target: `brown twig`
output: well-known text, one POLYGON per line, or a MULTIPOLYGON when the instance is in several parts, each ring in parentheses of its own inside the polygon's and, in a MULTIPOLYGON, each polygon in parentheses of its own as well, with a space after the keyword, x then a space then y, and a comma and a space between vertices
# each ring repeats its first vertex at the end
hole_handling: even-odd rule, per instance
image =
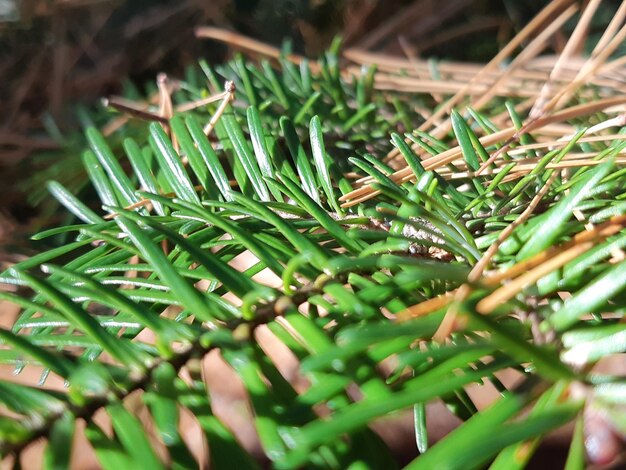
POLYGON ((141 107, 134 102, 121 97, 113 96, 102 99, 102 105, 106 107, 111 107, 116 109, 131 116, 145 120, 159 122, 163 124, 168 124, 168 119, 157 113, 151 112, 146 109, 141 107))
POLYGON ((236 88, 234 82, 228 80, 225 85, 225 95, 222 101, 218 107, 215 113, 210 120, 205 126, 203 130, 205 135, 209 135, 217 122, 221 116, 225 111, 229 103, 234 99, 236 88))

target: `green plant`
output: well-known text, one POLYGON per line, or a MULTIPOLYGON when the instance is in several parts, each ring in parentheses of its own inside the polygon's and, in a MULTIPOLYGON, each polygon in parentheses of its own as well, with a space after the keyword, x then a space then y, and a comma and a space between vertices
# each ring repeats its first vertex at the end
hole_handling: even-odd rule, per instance
MULTIPOLYGON (((41 386, 52 373, 68 383, 62 391, 0 381, 0 453, 16 456, 39 437, 47 437, 45 465, 67 468, 78 421, 103 467, 197 468, 198 464, 179 430, 182 411, 193 416, 210 450, 210 463, 217 468, 254 468, 258 465, 213 411, 202 369, 202 357, 217 350, 245 385, 264 455, 277 468, 391 468, 395 463, 385 442, 367 426, 377 419, 413 407, 419 455, 409 468, 523 468, 545 434, 569 422, 576 422, 567 468, 583 468, 585 423, 594 418, 616 434, 624 431, 624 381, 618 374, 598 375, 591 366, 625 350, 623 317, 626 265, 621 260, 626 242, 623 179, 624 123, 605 111, 625 100, 603 96, 613 91, 594 84, 578 91, 564 86, 552 96, 568 96, 564 111, 552 99, 539 116, 522 120, 518 110, 527 97, 499 91, 486 108, 458 107, 434 132, 392 133, 407 110, 397 96, 376 92, 372 73, 349 83, 338 64, 338 47, 312 70, 283 60, 280 74, 266 64, 257 69, 240 58, 222 70, 224 77, 238 82, 236 96, 229 87, 215 104, 167 116, 169 92, 162 93, 160 122, 123 128, 113 138, 115 152, 94 126, 85 131, 90 148, 80 156, 106 216, 54 181, 48 188, 82 223, 53 228, 36 235, 37 240, 72 234, 73 239, 11 267, 0 278, 9 287, 0 297, 23 307, 12 328, 0 330, 2 362, 14 364, 17 372, 29 366, 42 368, 41 386), (441 399, 464 423, 430 449, 426 421, 426 403, 441 399), (296 359, 307 386, 294 386, 259 340, 259 331, 268 331, 296 359), (463 387, 475 383, 492 383, 502 397, 479 412, 463 387), (523 378, 509 391, 495 374, 516 368, 523 378), (381 137, 390 132, 393 146, 387 159, 381 137), (215 138, 202 128, 215 115, 215 138), (139 391, 141 404, 128 405, 139 391), (366 177, 354 184, 351 173, 366 177), (608 412, 592 418, 593 409, 608 412)), ((209 66, 202 67, 213 89, 205 91, 195 75, 182 84, 173 101, 196 100, 217 92, 220 81, 209 66)), ((589 456, 599 462, 606 454, 589 456)))

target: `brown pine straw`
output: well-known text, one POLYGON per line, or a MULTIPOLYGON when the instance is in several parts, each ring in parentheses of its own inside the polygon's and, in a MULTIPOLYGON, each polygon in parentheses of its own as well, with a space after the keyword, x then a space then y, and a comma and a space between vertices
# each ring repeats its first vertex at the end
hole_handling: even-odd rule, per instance
MULTIPOLYGON (((542 158, 526 158, 517 160, 506 160, 494 161, 496 168, 483 172, 482 175, 497 175, 504 169, 504 165, 515 163, 516 166, 511 169, 511 174, 506 176, 505 181, 509 181, 533 170, 542 158)), ((569 152, 560 163, 549 163, 545 169, 560 169, 587 166, 593 166, 602 162, 595 159, 598 153, 585 153, 569 152)), ((574 134, 569 134, 558 139, 539 143, 518 146, 506 153, 510 156, 521 155, 529 150, 542 149, 552 150, 568 145, 574 134)), ((587 129, 585 135, 595 133, 613 127, 626 125, 626 113, 604 121, 587 129)), ((446 179, 466 179, 478 176, 477 172, 467 171, 452 172, 448 167, 441 167, 436 171, 446 179)), ((625 140, 626 134, 608 134, 610 135, 590 136, 579 138, 577 143, 625 140)), ((460 162, 456 164, 459 169, 467 169, 466 162, 460 162)), ((626 163, 623 158, 618 156, 616 160, 616 164, 626 163)), ((616 155, 623 155, 622 152, 616 155)))
MULTIPOLYGON (((572 3, 568 0, 557 0, 550 3, 507 44, 496 56, 483 67, 467 85, 468 88, 483 78, 485 74, 500 66, 502 62, 511 56, 515 50, 537 31, 551 16, 563 9, 567 5, 572 3)), ((433 122, 437 119, 450 112, 454 106, 458 104, 465 96, 465 90, 461 90, 451 98, 428 120, 420 127, 420 131, 431 127, 433 122)))
MULTIPOLYGON (((602 162, 591 158, 597 156, 597 153, 591 153, 569 152, 560 163, 549 163, 545 168, 565 168, 597 165, 602 162)), ((571 134, 559 139, 518 146, 506 153, 510 156, 522 155, 529 150, 547 149, 552 150, 566 146, 575 135, 571 134)), ((536 164, 540 162, 541 158, 526 158, 515 160, 503 160, 495 161, 497 167, 482 173, 482 175, 497 175, 504 169, 504 165, 508 165, 512 163, 516 165, 511 171, 525 173, 534 169, 536 164)), ((468 165, 464 162, 454 162, 458 169, 467 171, 453 171, 444 166, 437 169, 437 173, 446 179, 468 179, 479 175, 475 172, 466 170, 468 165)), ((588 129, 585 135, 616 126, 626 126, 626 115, 619 116, 602 122, 588 129)), ((607 135, 581 137, 576 143, 600 142, 626 140, 626 134, 609 134, 607 135)), ((615 163, 626 163, 623 158, 618 156, 615 163)), ((620 153, 616 155, 624 155, 620 153)))
MULTIPOLYGON (((541 112, 535 110, 535 115, 542 115, 554 109, 558 109, 563 103, 567 102, 576 91, 583 85, 588 82, 591 76, 601 67, 605 64, 607 59, 626 38, 626 24, 610 39, 608 39, 626 14, 626 8, 623 2, 616 16, 620 18, 619 23, 614 20, 610 23, 611 29, 607 27, 601 39, 603 47, 600 49, 597 45, 592 54, 578 73, 573 81, 568 84, 557 93, 546 103, 541 105, 541 112)), ((523 125, 518 134, 521 135, 530 131, 538 117, 531 116, 529 120, 523 125)), ((492 162, 491 158, 481 166, 478 171, 479 174, 487 168, 492 162)))
MULTIPOLYGON (((510 57, 514 50, 536 31, 553 13, 559 11, 561 7, 572 2, 566 1, 555 1, 548 4, 544 10, 509 42, 468 84, 466 88, 459 91, 434 113, 432 116, 417 129, 424 131, 431 129, 434 121, 450 113, 454 106, 460 103, 467 94, 468 90, 479 80, 485 82, 484 71, 497 67, 506 59, 510 57)), ((479 109, 496 96, 504 80, 511 76, 518 67, 538 54, 545 46, 546 41, 575 13, 577 7, 572 5, 563 12, 532 40, 497 79, 495 83, 491 83, 491 88, 478 102, 470 104, 475 108, 479 109)), ((449 121, 445 121, 442 125, 437 126, 431 133, 438 138, 450 131, 451 125, 449 121)), ((390 161, 400 156, 399 149, 394 149, 387 155, 386 160, 390 161)), ((419 146, 412 144, 413 150, 420 152, 419 146)))
MULTIPOLYGON (((532 40, 521 54, 524 60, 517 59, 520 66, 530 67, 530 57, 536 55, 544 45, 549 32, 558 29, 557 25, 561 23, 572 14, 576 7, 571 5, 571 0, 557 0, 548 4, 544 10, 507 44, 498 55, 484 67, 476 65, 443 63, 438 66, 441 71, 465 73, 465 77, 457 80, 457 84, 465 84, 454 96, 425 123, 422 129, 429 127, 445 114, 467 94, 476 93, 488 83, 494 84, 491 77, 499 78, 502 74, 496 68, 543 26, 538 37, 532 40), (559 16, 545 26, 546 22, 558 14, 559 16), (569 4, 571 9, 565 9, 569 4)), ((200 27, 195 30, 198 37, 210 38, 225 42, 236 48, 275 59, 281 58, 281 50, 233 32, 211 27, 200 27)), ((422 73, 429 74, 428 64, 422 61, 418 64, 412 58, 408 61, 404 59, 390 58, 358 49, 353 48, 344 50, 343 57, 358 63, 376 63, 382 71, 386 66, 395 72, 411 70, 418 67, 417 76, 423 77, 422 73)), ((524 80, 531 78, 544 82, 549 77, 542 73, 534 76, 532 71, 511 64, 505 72, 524 80)), ((384 88, 391 88, 395 76, 378 74, 384 88)), ((424 91, 430 83, 417 81, 412 91, 424 91)), ((297 55, 290 55, 286 58, 298 63, 304 58, 297 55)), ((408 92, 411 85, 411 77, 402 80, 408 92)), ((528 88, 528 84, 517 80, 518 88, 528 88)), ((572 77, 564 75, 560 80, 570 82, 572 77)), ((500 92, 498 86, 491 86, 497 96, 500 92)), ((620 86, 620 82, 611 82, 612 87, 620 86)), ((562 59, 563 70, 568 69, 562 59)), ((349 68, 349 75, 355 72, 349 68)), ((577 41, 572 41, 572 49, 577 41)), ((507 87, 515 82, 507 82, 507 87)), ((607 31, 616 29, 609 27, 607 31)), ((588 7, 587 12, 592 12, 588 7)), ((529 88, 542 85, 538 84, 529 88)), ((312 66, 318 65, 312 62, 312 66)))
POLYGON ((566 250, 575 245, 590 242, 596 244, 601 242, 610 236, 616 234, 626 226, 626 215, 622 215, 613 217, 607 221, 594 227, 590 230, 586 229, 576 234, 571 241, 564 243, 560 247, 550 248, 526 260, 520 262, 515 265, 510 267, 502 272, 491 275, 486 281, 487 286, 497 285, 504 280, 513 278, 545 262, 562 251, 566 250))
MULTIPOLYGON (((468 94, 478 94, 488 84, 502 75, 496 68, 518 47, 540 28, 545 22, 572 2, 564 0, 552 2, 530 23, 489 63, 485 66, 466 64, 443 63, 437 66, 442 72, 462 74, 459 78, 450 77, 442 82, 451 82, 447 84, 440 82, 434 86, 441 87, 440 91, 457 92, 448 104, 449 111, 455 102, 468 94)), ((394 83, 399 80, 400 89, 405 91, 430 92, 432 83, 418 79, 430 74, 429 65, 423 61, 416 63, 414 59, 408 60, 388 57, 354 48, 348 48, 343 53, 343 57, 358 63, 376 64, 382 71, 386 68, 395 72, 417 69, 417 79, 381 73, 377 74, 377 88, 398 90, 398 86, 394 87, 394 83)), ((234 32, 211 27, 200 27, 195 30, 198 37, 215 39, 226 43, 235 48, 274 59, 281 58, 281 50, 234 32)), ((528 94, 527 90, 540 86, 548 77, 543 73, 538 74, 512 64, 505 73, 511 74, 511 79, 502 85, 502 90, 497 86, 491 86, 491 92, 496 96, 510 88, 516 88, 520 94, 528 94), (524 83, 530 79, 542 82, 533 84, 524 83)), ((520 66, 527 66, 531 63, 528 56, 535 56, 545 45, 546 32, 555 31, 558 27, 575 9, 562 14, 540 32, 540 37, 533 40, 522 54, 523 61, 518 61, 520 66)), ((441 108, 433 117, 428 127, 440 119, 445 113, 441 108)), ((299 64, 304 57, 293 54, 285 57, 299 64)), ((359 70, 349 67, 342 72, 347 76, 354 75, 359 70)), ((617 81, 609 83, 613 87, 619 87, 621 83, 617 81)), ((318 64, 312 60, 311 67, 317 70, 318 64)), ((562 79, 569 80, 570 76, 562 79)))
MULTIPOLYGON (((344 57, 349 56, 351 61, 360 66, 348 65, 346 75, 359 75, 363 65, 367 66, 376 65, 377 69, 377 75, 380 79, 388 82, 398 78, 403 78, 406 90, 410 90, 411 79, 418 85, 420 78, 431 78, 432 66, 427 61, 418 59, 408 60, 403 58, 391 57, 374 52, 347 49, 343 53, 344 57)), ((520 89, 535 89, 537 94, 543 85, 549 77, 552 68, 558 59, 553 56, 538 56, 527 61, 511 73, 507 83, 509 87, 520 89)), ((479 64, 451 62, 437 62, 436 67, 442 81, 452 80, 466 85, 484 68, 479 64)), ((603 65, 598 74, 590 78, 590 83, 601 87, 605 87, 620 91, 626 90, 624 83, 619 73, 612 71, 624 65, 624 58, 619 58, 603 65)), ((574 79, 585 62, 582 58, 574 57, 563 65, 562 73, 554 80, 558 83, 567 84, 574 79)), ((492 83, 501 75, 501 71, 496 70, 485 72, 482 80, 471 85, 480 87, 485 83, 492 83)), ((599 88, 598 93, 605 92, 599 88)))
MULTIPOLYGON (((104 135, 109 135, 127 122, 129 116, 135 117, 141 119, 165 123, 169 122, 167 118, 158 113, 150 111, 144 103, 135 102, 123 97, 116 96, 112 96, 107 98, 102 99, 103 106, 113 108, 128 115, 128 116, 121 116, 105 126, 102 131, 104 135)), ((221 100, 227 96, 228 92, 223 92, 198 100, 180 104, 174 107, 175 112, 186 112, 221 100)), ((157 92, 148 99, 148 103, 156 104, 159 100, 160 92, 157 92)))
MULTIPOLYGON (((550 163, 545 166, 545 169, 561 169, 578 168, 588 166, 596 166, 603 162, 586 158, 579 161, 567 161, 556 163, 550 163)), ((533 161, 525 165, 519 165, 515 166, 510 170, 512 174, 516 174, 516 178, 508 178, 507 181, 511 180, 524 175, 534 170, 539 159, 530 159, 533 161)), ((440 173, 446 180, 465 179, 475 178, 477 176, 476 172, 467 171, 465 172, 450 172, 440 173)), ((497 168, 493 170, 483 173, 483 175, 496 175, 502 172, 503 168, 497 168)), ((616 163, 626 164, 626 157, 616 158, 616 163)), ((586 153, 584 154, 577 154, 579 155, 588 157, 596 154, 586 153)), ((567 156, 577 156, 571 154, 567 156)))
MULTIPOLYGON (((343 56, 358 63, 374 63, 389 70, 416 70, 417 77, 402 77, 392 74, 378 73, 374 85, 377 89, 437 94, 456 93, 434 113, 426 117, 426 121, 419 129, 424 130, 436 125, 433 135, 441 136, 451 129, 450 121, 440 121, 459 101, 468 96, 474 96, 478 99, 469 103, 477 110, 495 96, 512 96, 529 98, 525 102, 517 106, 518 110, 528 110, 541 96, 541 87, 548 79, 557 84, 568 84, 574 77, 575 70, 569 67, 569 51, 576 49, 584 34, 585 24, 595 7, 595 1, 588 6, 578 27, 560 58, 552 62, 553 71, 549 74, 532 72, 532 60, 545 46, 547 41, 576 10, 571 1, 558 0, 548 4, 540 14, 511 40, 496 57, 485 66, 462 64, 439 64, 439 70, 454 74, 464 74, 438 81, 424 78, 430 71, 427 64, 410 56, 409 60, 390 58, 358 49, 346 49, 343 56), (531 40, 503 73, 497 69, 522 43, 531 40)), ((210 27, 196 29, 197 36, 223 41, 237 48, 276 59, 281 57, 280 50, 238 34, 210 27)), ((510 128, 506 129, 502 147, 480 168, 477 174, 485 171, 513 143, 523 134, 533 130, 540 135, 548 131, 547 126, 539 126, 533 121, 511 135, 510 128)), ((379 194, 370 187, 364 190, 360 187, 353 192, 343 197, 345 207, 364 201, 379 194)), ((613 64, 604 64, 606 52, 594 56, 596 67, 591 69, 586 79, 595 83, 599 81, 598 75, 613 64)), ((402 182, 413 179, 405 162, 401 162, 402 169, 391 177, 402 182)), ((616 90, 626 90, 618 75, 616 79, 603 78, 603 85, 616 90)), ((444 152, 439 161, 427 156, 424 161, 436 168, 449 163, 444 152)), ((615 31, 620 22, 613 20, 607 29, 603 38, 615 31)), ((370 178, 364 178, 355 183, 359 186, 369 185, 374 181, 370 178)), ((395 148, 387 157, 395 161, 401 155, 395 148)), ((499 125, 510 121, 510 117, 503 113, 498 120, 499 125)), ((295 54, 286 58, 299 64, 303 58, 295 54)), ((425 154, 416 144, 410 143, 418 155, 425 154)), ((614 50, 615 39, 603 41, 614 50)), ((457 147, 451 160, 462 156, 457 147)), ((349 75, 355 72, 349 67, 343 73, 349 75)), ((616 15, 617 19, 625 9, 621 8, 616 15)), ((317 68, 317 63, 311 62, 312 68, 317 68)))
MULTIPOLYGON (((518 131, 484 163, 480 167, 477 171, 479 175, 483 172, 504 152, 509 148, 511 144, 519 140, 522 135, 541 127, 540 123, 544 122, 547 118, 531 119, 518 131)), ((565 116, 562 120, 569 120, 582 114, 575 115, 583 109, 588 109, 581 115, 590 114, 606 109, 612 105, 599 109, 595 106, 602 102, 606 104, 608 99, 604 100, 600 100, 570 108, 568 113, 563 114, 559 112, 552 114, 552 117, 557 116, 565 116)), ((544 111, 553 107, 554 99, 545 105, 544 111)), ((620 100, 620 97, 616 97, 615 105, 620 100)), ((560 93, 553 98, 557 98, 562 95, 560 93)))
POLYGON ((626 3, 622 2, 617 12, 592 52, 591 56, 577 74, 575 79, 550 101, 546 106, 549 110, 551 106, 558 108, 561 104, 567 101, 579 87, 589 80, 590 76, 603 66, 608 58, 623 41, 626 37, 626 25, 622 26, 620 30, 616 33, 615 31, 626 17, 626 3))
POLYGON ((553 68, 548 79, 542 88, 530 112, 530 118, 537 118, 544 114, 544 107, 551 93, 555 83, 562 73, 564 65, 568 62, 575 51, 580 49, 581 44, 583 43, 589 27, 590 22, 601 1, 602 0, 591 0, 587 5, 582 15, 553 68))
POLYGON ((517 219, 507 226, 499 235, 495 242, 490 246, 477 263, 473 267, 468 276, 467 283, 463 284, 457 291, 454 297, 454 302, 451 309, 447 313, 438 329, 435 333, 433 337, 436 341, 442 341, 446 338, 453 332, 458 314, 458 307, 467 297, 471 292, 471 285, 479 281, 503 242, 511 235, 516 228, 522 224, 529 218, 552 185, 559 173, 554 171, 537 194, 533 198, 528 206, 517 219))
MULTIPOLYGON (((546 170, 554 169, 561 170, 591 166, 601 165, 602 161, 594 160, 583 160, 581 161, 551 163, 545 166, 546 170)), ((508 174, 500 182, 505 183, 516 180, 525 176, 531 172, 535 167, 533 164, 528 166, 517 166, 508 174)), ((619 164, 626 165, 626 158, 616 158, 614 163, 619 164)), ((501 172, 499 169, 492 172, 487 172, 482 174, 497 174, 501 172)), ((473 174, 467 176, 467 178, 473 178, 477 175, 473 174)), ((593 154, 585 154, 589 156, 593 154)), ((459 176, 466 176, 462 174, 459 176)))
POLYGON ((485 314, 490 312, 498 306, 510 299, 527 287, 553 271, 557 269, 581 255, 594 246, 594 242, 586 242, 572 247, 557 254, 540 265, 531 270, 526 272, 517 278, 506 284, 479 302, 476 308, 479 313, 485 314))
MULTIPOLYGON (((505 299, 510 299, 528 285, 540 279, 554 270, 559 268, 607 238, 618 233, 626 227, 626 215, 613 216, 608 221, 577 233, 571 240, 560 245, 549 248, 528 259, 519 262, 512 266, 497 273, 484 276, 478 283, 486 287, 494 287, 506 280, 512 280, 509 284, 504 285, 479 302, 480 307, 479 312, 485 314, 489 313, 505 299), (523 279, 514 284, 517 277, 523 279), (558 258, 558 264, 551 261, 558 258), (528 276, 531 271, 533 275, 528 276)), ((397 321, 407 321, 411 319, 429 314, 442 308, 455 298, 456 292, 460 289, 455 289, 440 296, 412 306, 397 314, 397 321)))
MULTIPOLYGON (((343 56, 356 62, 383 65, 387 62, 392 70, 397 72, 404 69, 415 69, 419 77, 401 77, 397 75, 378 73, 375 79, 375 88, 381 90, 391 90, 411 92, 425 92, 456 93, 460 96, 484 94, 486 90, 493 89, 497 96, 536 96, 530 91, 533 87, 523 86, 523 80, 533 79, 537 82, 545 80, 546 75, 542 73, 534 73, 516 69, 511 72, 514 76, 510 82, 493 88, 487 83, 480 82, 478 78, 498 77, 499 73, 495 70, 488 70, 480 74, 481 67, 469 65, 464 63, 441 64, 440 68, 447 73, 455 73, 460 75, 457 81, 451 78, 444 80, 435 80, 424 78, 430 74, 429 66, 422 61, 418 63, 414 57, 408 61, 395 59, 356 49, 343 50, 343 56), (479 71, 477 75, 475 69, 479 71)), ((280 59, 281 51, 276 48, 234 32, 212 27, 200 27, 196 29, 196 37, 212 39, 224 42, 235 48, 274 59, 280 59)), ((299 64, 305 58, 291 53, 284 58, 299 64)), ((358 69, 347 67, 341 73, 347 77, 359 73, 358 69)), ((308 63, 313 71, 319 70, 319 64, 313 60, 308 63)), ((446 113, 441 113, 433 117, 433 122, 446 113)), ((509 49, 503 48, 504 53, 509 49)))
MULTIPOLYGON (((347 65, 347 71, 357 75, 362 66, 376 65, 378 73, 386 77, 400 74, 404 76, 417 77, 431 76, 432 67, 428 61, 417 58, 410 60, 399 57, 395 57, 380 53, 349 48, 342 52, 344 58, 357 65, 347 65)), ((478 63, 460 62, 449 62, 437 62, 436 67, 440 75, 445 78, 455 78, 466 84, 482 71, 483 76, 491 80, 495 80, 501 72, 496 69, 484 70, 484 65, 478 63)), ((550 57, 541 57, 529 62, 526 67, 516 70, 512 78, 513 82, 517 84, 527 83, 544 82, 550 74, 542 69, 550 66, 555 60, 550 57)))
MULTIPOLYGON (((626 96, 618 96, 570 107, 543 118, 534 121, 528 125, 527 131, 539 129, 549 124, 555 123, 598 112, 619 104, 626 104, 626 96)), ((355 183, 363 185, 338 199, 343 203, 341 207, 349 207, 370 199, 381 193, 368 186, 373 180, 369 177, 355 183)), ((422 165, 426 171, 434 170, 462 158, 462 152, 459 145, 440 154, 424 159, 422 165)), ((480 143, 485 147, 504 141, 510 146, 519 136, 517 129, 513 126, 479 138, 480 143)), ((407 167, 388 176, 398 184, 413 180, 415 176, 411 168, 407 167)), ((505 150, 498 149, 488 160, 490 166, 505 150)))
MULTIPOLYGON (((584 83, 592 79, 621 41, 626 38, 626 26, 621 29, 613 38, 609 39, 621 22, 622 16, 626 14, 626 8, 623 3, 614 19, 606 29, 602 39, 603 49, 596 48, 597 53, 588 60, 583 68, 576 76, 574 81, 566 85, 548 102, 544 103, 554 83, 560 78, 573 51, 579 48, 598 2, 594 0, 590 2, 563 53, 554 65, 547 84, 540 90, 533 107, 534 115, 521 129, 508 136, 501 148, 492 155, 479 169, 476 174, 478 175, 487 170, 510 145, 518 140, 524 134, 542 127, 536 124, 542 120, 537 116, 543 116, 575 91, 584 83)), ((570 7, 563 12, 546 28, 535 39, 513 62, 514 67, 509 67, 500 77, 489 91, 472 104, 477 109, 491 100, 498 92, 493 90, 505 89, 501 93, 506 93, 508 85, 505 79, 514 72, 517 66, 516 59, 520 63, 528 63, 528 57, 533 57, 539 52, 547 38, 559 28, 558 24, 566 20, 573 12, 570 7)), ((478 90, 472 87, 473 79, 447 102, 419 128, 425 131, 434 122, 447 112, 465 96, 475 94, 478 90)), ((359 188, 343 197, 344 208, 364 201, 380 193, 368 186, 359 188)), ((392 179, 403 182, 410 180, 412 171, 406 166, 392 175, 392 179)), ((438 125, 433 134, 437 137, 450 131, 450 121, 438 125)), ((395 149, 388 155, 388 159, 395 159, 401 154, 395 149)), ((435 165, 452 163, 444 158, 445 151, 435 165)), ((356 183, 362 185, 368 185, 374 181, 370 178, 356 183)), ((411 146, 419 155, 425 153, 415 144, 411 146)), ((426 157, 424 163, 433 162, 432 157, 426 157)), ((555 7, 557 2, 548 5, 555 7)), ((460 156, 457 148, 456 157, 460 156)))
MULTIPOLYGON (((505 97, 512 97, 535 98, 536 92, 531 88, 522 88, 509 83, 505 83, 495 89, 488 83, 476 83, 468 86, 466 82, 447 79, 445 81, 432 79, 422 78, 405 77, 392 75, 379 74, 375 75, 374 88, 381 91, 394 91, 403 92, 445 94, 456 93, 462 90, 466 96, 482 96, 489 94, 490 98, 494 96, 505 97)), ((393 158, 396 154, 392 153, 387 158, 393 158)), ((428 119, 438 119, 432 117, 428 119)))
POLYGON ((230 93, 226 91, 198 100, 181 104, 175 107, 176 111, 180 113, 190 111, 207 105, 214 102, 219 101, 226 97, 230 93))
POLYGON ((572 5, 563 12, 542 31, 520 52, 506 69, 491 86, 490 91, 484 95, 476 102, 472 104, 472 108, 480 109, 492 99, 496 94, 498 89, 516 69, 520 67, 536 56, 545 49, 548 40, 574 15, 577 10, 576 6, 572 5))
MULTIPOLYGON (((196 37, 201 38, 213 39, 226 43, 235 48, 255 53, 275 59, 279 59, 284 54, 277 48, 235 32, 208 26, 198 27, 194 31, 196 37)), ((304 60, 304 57, 294 54, 290 54, 284 58, 298 64, 304 60)))
MULTIPOLYGON (((558 92, 552 99, 542 106, 541 110, 541 114, 545 114, 565 102, 584 84, 588 81, 589 77, 599 69, 604 64, 606 60, 622 42, 626 37, 626 24, 619 31, 597 55, 591 57, 585 64, 574 80, 558 92)), ((518 132, 512 141, 514 141, 522 135, 533 129, 535 122, 539 119, 531 117, 518 132)), ((486 162, 481 165, 477 172, 479 174, 483 172, 488 166, 492 164, 496 157, 509 146, 511 142, 508 142, 486 162)), ((603 36, 606 36, 606 30, 603 36)))

